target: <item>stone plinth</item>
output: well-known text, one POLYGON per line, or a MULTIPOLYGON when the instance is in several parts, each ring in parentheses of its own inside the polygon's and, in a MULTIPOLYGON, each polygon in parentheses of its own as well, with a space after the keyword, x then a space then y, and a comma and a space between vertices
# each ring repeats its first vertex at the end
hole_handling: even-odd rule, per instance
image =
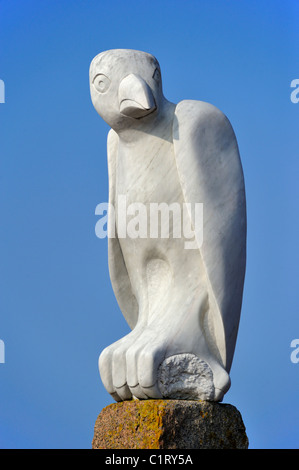
POLYGON ((204 401, 176 400, 131 400, 112 404, 103 409, 96 420, 92 445, 92 449, 244 449, 248 448, 248 439, 240 412, 233 405, 204 401))

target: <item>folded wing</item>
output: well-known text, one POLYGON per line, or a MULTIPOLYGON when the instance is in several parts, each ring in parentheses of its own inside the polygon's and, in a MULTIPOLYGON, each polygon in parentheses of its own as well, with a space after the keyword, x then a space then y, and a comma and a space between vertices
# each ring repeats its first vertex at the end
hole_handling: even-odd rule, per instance
MULTIPOLYGON (((173 135, 176 163, 185 201, 191 203, 203 203, 203 241, 198 233, 198 243, 206 273, 210 313, 213 319, 218 350, 225 368, 229 371, 233 357, 239 322, 242 300, 246 258, 246 210, 244 180, 237 142, 232 126, 224 114, 212 105, 199 101, 186 100, 177 104, 173 128, 173 135)), ((194 212, 190 216, 195 228, 194 212)))

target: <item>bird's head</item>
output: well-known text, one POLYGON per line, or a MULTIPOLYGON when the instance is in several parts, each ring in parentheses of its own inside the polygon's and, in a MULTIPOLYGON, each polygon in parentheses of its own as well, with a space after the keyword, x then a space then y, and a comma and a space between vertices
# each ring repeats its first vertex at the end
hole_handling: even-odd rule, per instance
POLYGON ((92 102, 97 112, 107 123, 111 127, 117 131, 124 128, 135 126, 138 122, 147 120, 157 113, 164 99, 162 89, 160 67, 158 61, 150 54, 139 51, 124 49, 116 49, 103 52, 96 56, 92 61, 90 67, 90 89, 92 102))

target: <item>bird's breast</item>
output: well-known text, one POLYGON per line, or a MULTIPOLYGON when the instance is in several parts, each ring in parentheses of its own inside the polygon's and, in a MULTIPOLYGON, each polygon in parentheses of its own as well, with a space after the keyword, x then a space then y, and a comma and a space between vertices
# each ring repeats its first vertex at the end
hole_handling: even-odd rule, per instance
POLYGON ((140 203, 146 205, 152 203, 159 203, 163 202, 169 204, 176 202, 181 203, 182 199, 181 188, 177 171, 174 152, 173 142, 157 138, 152 138, 132 146, 120 145, 119 150, 117 169, 117 182, 116 189, 117 195, 121 195, 125 196, 128 204, 140 203))

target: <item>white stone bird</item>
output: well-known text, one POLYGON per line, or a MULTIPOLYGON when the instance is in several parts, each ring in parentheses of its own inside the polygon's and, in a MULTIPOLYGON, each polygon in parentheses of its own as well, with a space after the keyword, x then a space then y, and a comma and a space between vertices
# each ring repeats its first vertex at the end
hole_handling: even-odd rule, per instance
POLYGON ((103 52, 94 58, 90 67, 90 86, 92 103, 99 114, 111 127, 108 138, 109 202, 117 217, 108 214, 109 231, 116 234, 108 240, 108 253, 110 277, 118 304, 132 330, 129 334, 104 350, 99 359, 100 374, 105 387, 115 400, 158 398, 204 399, 220 402, 230 386, 230 371, 237 335, 242 301, 246 259, 246 206, 243 174, 237 142, 231 124, 223 113, 212 105, 201 101, 185 100, 175 105, 163 96, 159 62, 150 54, 136 50, 116 49, 103 52), (195 236, 195 249, 186 249, 189 238, 183 234, 179 237, 172 236, 182 222, 173 216, 173 227, 169 237, 157 236, 136 237, 124 236, 119 220, 123 215, 118 203, 120 195, 125 196, 127 205, 137 203, 150 210, 151 205, 164 203, 168 207, 187 207, 189 222, 195 236), (194 208, 197 202, 203 205, 203 224, 199 231, 194 208))

